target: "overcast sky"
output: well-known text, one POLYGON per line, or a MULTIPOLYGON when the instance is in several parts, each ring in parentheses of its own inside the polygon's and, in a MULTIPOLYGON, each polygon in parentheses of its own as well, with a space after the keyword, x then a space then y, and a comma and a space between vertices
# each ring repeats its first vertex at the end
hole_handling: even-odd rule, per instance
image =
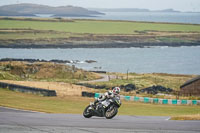
POLYGON ((31 3, 48 5, 53 6, 63 6, 70 5, 83 7, 88 8, 144 8, 152 10, 158 10, 163 9, 172 8, 176 10, 183 11, 191 11, 200 12, 200 0, 0 0, 0 5, 4 5, 20 3, 31 3))

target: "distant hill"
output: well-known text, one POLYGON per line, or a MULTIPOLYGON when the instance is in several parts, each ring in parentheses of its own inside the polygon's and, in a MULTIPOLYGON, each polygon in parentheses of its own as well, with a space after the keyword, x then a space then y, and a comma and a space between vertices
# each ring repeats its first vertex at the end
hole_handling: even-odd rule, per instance
POLYGON ((0 16, 35 16, 35 14, 53 14, 53 16, 90 16, 101 15, 104 14, 96 11, 89 10, 81 7, 69 6, 65 6, 53 7, 45 5, 31 4, 25 3, 23 4, 16 4, 10 5, 0 6, 0 16))
POLYGON ((179 12, 181 11, 177 11, 173 9, 169 9, 159 10, 152 10, 146 9, 132 8, 91 8, 89 9, 94 10, 102 12, 179 12))
POLYGON ((90 8, 91 10, 95 10, 105 12, 148 12, 151 10, 145 9, 131 8, 90 8))
POLYGON ((0 16, 37 16, 33 14, 24 13, 20 13, 11 11, 7 11, 0 9, 0 16))
POLYGON ((173 9, 165 9, 163 10, 156 10, 153 12, 181 12, 173 9))

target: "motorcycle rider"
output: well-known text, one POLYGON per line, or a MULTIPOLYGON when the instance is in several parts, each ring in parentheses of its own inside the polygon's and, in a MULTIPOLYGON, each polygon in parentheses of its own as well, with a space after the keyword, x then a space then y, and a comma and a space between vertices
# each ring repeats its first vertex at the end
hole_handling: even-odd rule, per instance
POLYGON ((119 87, 115 87, 111 90, 110 90, 102 95, 94 101, 93 105, 95 106, 93 107, 96 107, 96 103, 101 102, 107 99, 115 97, 120 99, 120 94, 119 96, 120 90, 120 88, 119 87))

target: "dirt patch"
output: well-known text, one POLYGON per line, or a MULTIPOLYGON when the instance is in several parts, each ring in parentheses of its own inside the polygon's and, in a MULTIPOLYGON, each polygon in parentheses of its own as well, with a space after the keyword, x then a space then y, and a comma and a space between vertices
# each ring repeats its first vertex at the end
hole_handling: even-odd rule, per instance
POLYGON ((89 88, 81 86, 75 85, 69 83, 57 82, 49 82, 33 81, 20 81, 4 80, 0 80, 0 82, 2 82, 14 84, 26 86, 32 87, 43 88, 41 89, 55 90, 57 94, 58 97, 75 96, 81 96, 82 92, 82 91, 93 92, 94 92, 94 89, 89 88))

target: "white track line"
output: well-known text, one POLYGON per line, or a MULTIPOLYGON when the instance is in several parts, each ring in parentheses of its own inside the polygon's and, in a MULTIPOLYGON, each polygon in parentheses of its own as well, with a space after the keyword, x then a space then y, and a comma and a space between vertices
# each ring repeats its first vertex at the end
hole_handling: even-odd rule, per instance
POLYGON ((168 118, 164 120, 168 120, 167 121, 171 119, 171 117, 168 118))

